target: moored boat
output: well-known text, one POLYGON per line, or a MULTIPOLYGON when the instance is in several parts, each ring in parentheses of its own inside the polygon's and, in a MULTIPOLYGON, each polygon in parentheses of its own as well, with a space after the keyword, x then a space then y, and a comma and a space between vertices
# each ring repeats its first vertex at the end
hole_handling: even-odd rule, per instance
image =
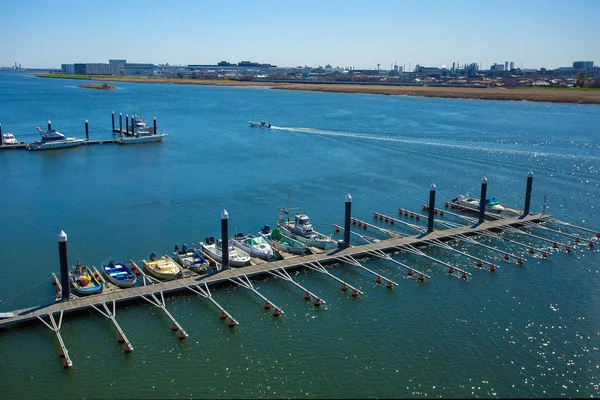
POLYGON ((2 135, 2 141, 4 145, 15 145, 19 144, 15 137, 12 133, 7 133, 2 135))
POLYGON ((306 253, 307 249, 307 245, 301 242, 283 234, 280 229, 276 228, 271 231, 270 226, 266 225, 260 230, 260 235, 275 249, 288 253, 296 255, 302 255, 306 253))
POLYGON ((141 116, 133 114, 132 117, 132 132, 128 135, 121 138, 118 142, 120 144, 126 144, 149 143, 158 142, 162 141, 164 137, 169 135, 165 133, 155 133, 149 129, 144 120, 141 116))
POLYGON ((80 296, 85 296, 100 293, 103 291, 103 285, 94 275, 87 266, 82 266, 78 258, 77 265, 73 267, 71 272, 69 274, 69 279, 71 286, 76 294, 80 296))
MULTIPOLYGON (((467 195, 460 195, 453 199, 450 203, 456 207, 461 207, 467 210, 472 211, 479 212, 480 199, 467 195)), ((485 211, 493 213, 500 214, 507 210, 504 206, 494 198, 487 198, 485 201, 485 211)))
POLYGON ((121 288, 126 288, 134 286, 137 280, 136 276, 126 264, 120 261, 111 260, 108 264, 102 264, 101 268, 108 281, 121 288))
POLYGON ((237 233, 232 240, 233 245, 239 248, 250 255, 250 256, 260 258, 269 261, 273 258, 273 249, 264 237, 260 236, 248 235, 243 235, 243 233, 237 233))
POLYGON ((298 212, 294 213, 294 221, 289 220, 290 212, 287 208, 280 208, 278 227, 284 235, 288 236, 301 242, 308 246, 327 250, 335 248, 337 245, 337 241, 333 240, 331 237, 313 230, 312 224, 308 216, 302 212, 298 212))
POLYGON ((85 140, 74 137, 66 137, 61 133, 55 129, 51 129, 50 124, 49 124, 48 128, 42 127, 36 127, 41 136, 42 140, 33 142, 26 145, 26 149, 33 151, 55 149, 80 146, 85 140))
MULTIPOLYGON (((222 263, 222 240, 218 239, 215 243, 214 237, 207 237, 205 242, 200 242, 201 251, 218 263, 222 263)), ((234 267, 241 267, 249 265, 251 258, 249 254, 244 251, 233 246, 232 240, 228 240, 229 266, 234 267)))
POLYGON ((259 122, 253 121, 249 121, 250 126, 253 127, 267 128, 267 129, 271 128, 271 124, 269 123, 265 123, 267 122, 263 120, 259 122))
POLYGON ((178 261, 183 267, 191 270, 197 273, 201 274, 205 274, 208 272, 209 262, 200 254, 196 252, 194 248, 188 249, 186 244, 182 245, 180 249, 176 243, 174 250, 174 254, 178 261))
POLYGON ((150 256, 150 261, 142 260, 143 267, 145 272, 152 276, 161 280, 172 280, 178 278, 182 274, 182 270, 180 266, 170 257, 168 255, 164 255, 159 259, 156 258, 156 254, 153 252, 150 256))

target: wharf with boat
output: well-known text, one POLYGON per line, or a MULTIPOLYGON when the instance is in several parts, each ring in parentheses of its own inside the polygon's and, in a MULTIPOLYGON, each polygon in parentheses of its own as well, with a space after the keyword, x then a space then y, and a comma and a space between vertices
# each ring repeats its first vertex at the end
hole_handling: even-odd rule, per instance
MULTIPOLYGON (((393 289, 398 283, 378 272, 363 265, 365 258, 378 258, 405 269, 408 276, 424 283, 433 277, 393 257, 398 254, 405 253, 424 257, 433 264, 447 270, 448 276, 468 281, 472 275, 468 270, 427 254, 425 247, 438 247, 474 260, 476 270, 496 273, 502 263, 456 249, 448 243, 455 241, 466 242, 498 253, 505 265, 511 260, 519 267, 527 261, 526 257, 545 259, 552 253, 571 253, 580 244, 592 250, 600 237, 600 232, 556 220, 549 215, 530 212, 533 175, 530 171, 527 180, 524 209, 517 215, 504 215, 486 211, 487 180, 483 179, 477 216, 468 216, 453 212, 449 202, 445 202, 445 209, 435 207, 436 187, 431 185, 428 204, 423 205, 424 214, 401 208, 395 217, 373 210, 373 222, 367 222, 352 215, 352 197, 348 194, 345 199, 344 226, 334 225, 336 232, 343 232, 343 240, 337 241, 334 248, 309 246, 310 254, 298 255, 289 254, 282 259, 274 261, 255 259, 248 265, 231 269, 229 253, 234 246, 221 246, 220 265, 210 264, 200 268, 202 272, 195 272, 188 268, 177 269, 176 274, 161 277, 151 270, 150 263, 157 261, 155 253, 142 269, 134 260, 130 261, 131 269, 141 282, 140 286, 117 286, 113 280, 106 280, 94 267, 86 269, 90 281, 95 280, 105 289, 100 293, 72 295, 71 290, 72 284, 68 266, 67 235, 61 231, 58 240, 60 267, 60 279, 52 273, 57 295, 57 302, 0 314, 0 329, 38 320, 55 333, 61 349, 59 353, 64 359, 64 368, 72 367, 73 363, 60 332, 64 314, 80 310, 94 309, 111 321, 119 332, 118 343, 124 343, 123 352, 130 353, 135 348, 116 320, 116 304, 142 299, 161 309, 171 322, 171 329, 177 332, 179 339, 185 340, 189 335, 167 308, 165 294, 187 290, 207 299, 219 310, 221 319, 227 319, 230 327, 238 326, 238 321, 211 296, 210 286, 217 284, 235 284, 251 291, 264 302, 265 309, 272 309, 275 317, 283 315, 284 311, 255 288, 251 280, 262 275, 275 276, 292 284, 300 290, 306 300, 314 300, 314 306, 318 307, 326 301, 293 279, 289 271, 302 268, 322 273, 341 285, 343 291, 350 290, 354 298, 364 293, 361 289, 333 275, 326 266, 335 265, 355 267, 375 276, 376 282, 393 289), (478 242, 477 237, 492 238, 519 247, 526 255, 514 254, 509 250, 478 242), (545 243, 546 247, 536 247, 502 236, 506 232, 526 236, 545 243), (573 245, 526 231, 522 228, 538 229, 574 240, 573 245), (596 235, 588 239, 548 227, 549 223, 596 235), (380 240, 367 236, 367 231, 389 236, 380 240), (401 232, 397 227, 405 227, 416 232, 412 236, 401 232), (351 245, 351 234, 360 239, 364 244, 351 245), (427 219, 427 226, 416 223, 427 219), (446 216, 461 222, 451 222, 446 216)), ((305 213, 297 213, 298 237, 313 227, 305 213)), ((221 215, 221 243, 230 243, 228 226, 229 214, 224 210, 221 215)), ((117 276, 120 263, 110 262, 106 269, 117 276)), ((172 266, 170 257, 163 256, 164 264, 172 266)), ((189 249, 182 247, 181 252, 189 255, 189 249)), ((78 262, 79 274, 82 267, 78 262)))
POLYGON ((31 143, 19 142, 12 133, 2 134, 2 126, 0 123, 0 150, 23 149, 34 151, 92 145, 103 144, 131 144, 154 143, 160 142, 169 134, 158 131, 156 116, 153 119, 153 127, 148 127, 142 116, 135 113, 131 115, 131 125, 129 119, 128 113, 125 118, 125 129, 123 129, 123 115, 119 113, 119 126, 116 130, 115 119, 115 113, 112 111, 112 128, 111 133, 112 137, 107 139, 90 139, 89 124, 87 118, 85 121, 85 138, 71 137, 67 137, 57 130, 52 128, 52 124, 49 120, 46 127, 36 127, 41 136, 40 140, 31 143))

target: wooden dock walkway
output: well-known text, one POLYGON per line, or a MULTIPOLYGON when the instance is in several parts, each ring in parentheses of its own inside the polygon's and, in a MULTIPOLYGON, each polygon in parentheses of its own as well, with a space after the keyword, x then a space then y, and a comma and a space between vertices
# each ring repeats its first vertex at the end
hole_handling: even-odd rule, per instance
POLYGON ((151 296, 155 293, 167 293, 181 290, 189 287, 201 284, 205 286, 222 282, 228 282, 241 277, 268 274, 274 271, 306 267, 310 268, 310 264, 327 264, 345 262, 342 258, 372 257, 375 252, 388 252, 399 251, 404 245, 408 248, 430 244, 432 240, 447 241, 459 235, 470 236, 481 234, 488 230, 501 229, 550 220, 550 215, 530 214, 524 217, 511 217, 499 220, 489 221, 474 225, 441 230, 419 235, 386 239, 378 242, 338 249, 322 253, 290 258, 272 262, 266 262, 240 268, 233 268, 210 275, 193 275, 179 279, 144 286, 125 289, 111 290, 106 293, 84 297, 18 310, 12 312, 13 317, 0 319, 0 328, 36 319, 43 316, 69 312, 91 308, 99 304, 129 301, 138 298, 151 296))

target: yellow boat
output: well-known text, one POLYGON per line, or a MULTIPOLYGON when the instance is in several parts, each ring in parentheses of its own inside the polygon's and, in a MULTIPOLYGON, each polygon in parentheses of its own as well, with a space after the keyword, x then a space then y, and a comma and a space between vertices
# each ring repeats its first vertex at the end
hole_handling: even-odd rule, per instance
POLYGON ((182 270, 180 266, 171 258, 167 255, 162 256, 160 259, 156 259, 156 254, 152 253, 150 256, 150 261, 142 260, 143 267, 145 272, 154 277, 163 280, 172 280, 177 278, 181 276, 182 270))

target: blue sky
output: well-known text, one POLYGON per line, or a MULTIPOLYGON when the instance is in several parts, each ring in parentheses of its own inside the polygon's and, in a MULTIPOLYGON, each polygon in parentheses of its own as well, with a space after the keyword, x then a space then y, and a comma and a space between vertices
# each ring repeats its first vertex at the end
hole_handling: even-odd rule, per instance
POLYGON ((381 0, 359 1, 354 0, 250 1, 159 0, 85 1, 80 2, 0 0, 0 67, 19 63, 28 68, 59 68, 61 63, 90 62, 108 62, 109 57, 136 62, 181 64, 214 64, 221 60, 236 62, 250 60, 284 66, 311 65, 353 66, 357 68, 389 68, 391 64, 437 66, 478 62, 486 69, 495 62, 514 61, 516 67, 531 68, 569 66, 578 59, 600 63, 600 0, 479 0, 427 1, 381 0))

